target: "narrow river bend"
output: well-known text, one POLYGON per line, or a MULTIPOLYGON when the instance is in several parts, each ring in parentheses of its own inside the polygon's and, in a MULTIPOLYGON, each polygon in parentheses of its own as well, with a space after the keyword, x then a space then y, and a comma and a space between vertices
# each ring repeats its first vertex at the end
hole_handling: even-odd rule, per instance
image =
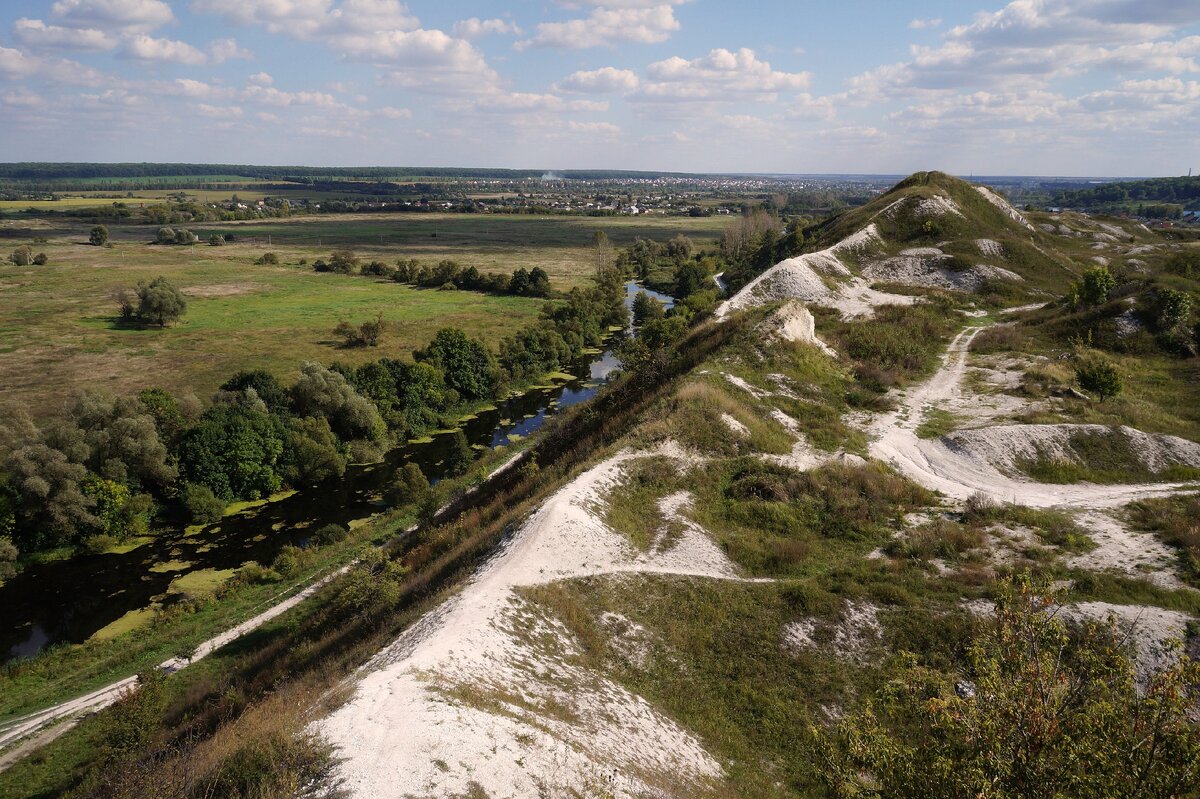
MULTIPOLYGON (((284 545, 303 543, 311 531, 329 523, 344 524, 364 519, 385 509, 381 496, 397 467, 407 462, 416 462, 431 480, 440 479, 453 434, 444 432, 423 443, 410 443, 392 449, 381 464, 348 466, 344 477, 232 515, 189 535, 181 531, 162 532, 151 542, 125 553, 82 555, 63 560, 31 565, 0 588, 0 661, 34 656, 46 647, 61 642, 80 643, 127 613, 162 600, 174 578, 200 569, 234 569, 250 560, 269 565, 284 545)), ((598 356, 582 358, 565 371, 575 378, 547 389, 538 389, 497 403, 497 407, 471 418, 460 427, 472 445, 490 448, 504 446, 539 429, 550 415, 591 398, 618 366, 613 351, 607 350, 598 356)), ((630 307, 640 286, 631 282, 626 285, 626 307, 630 307)), ((650 295, 670 306, 672 298, 647 290, 650 295)))

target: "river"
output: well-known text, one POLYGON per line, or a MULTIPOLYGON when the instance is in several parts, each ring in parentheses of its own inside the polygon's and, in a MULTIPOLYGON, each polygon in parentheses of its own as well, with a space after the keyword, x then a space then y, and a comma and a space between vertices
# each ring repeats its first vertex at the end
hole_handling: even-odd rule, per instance
MULTIPOLYGON (((343 477, 231 515, 196 531, 161 531, 152 541, 126 553, 89 554, 28 566, 0 588, 0 660, 31 657, 55 643, 80 643, 126 614, 177 597, 166 593, 174 579, 200 569, 232 570, 250 560, 269 565, 285 544, 303 544, 311 531, 329 523, 349 524, 387 509, 381 497, 397 466, 414 461, 433 482, 443 476, 443 463, 454 434, 446 432, 420 443, 408 443, 390 450, 381 464, 349 465, 343 477)), ((574 379, 498 402, 495 409, 482 412, 460 425, 470 444, 493 449, 537 431, 549 416, 591 398, 619 366, 612 349, 581 359, 566 370, 574 379)), ((627 282, 626 308, 641 289, 670 306, 672 298, 627 282)))

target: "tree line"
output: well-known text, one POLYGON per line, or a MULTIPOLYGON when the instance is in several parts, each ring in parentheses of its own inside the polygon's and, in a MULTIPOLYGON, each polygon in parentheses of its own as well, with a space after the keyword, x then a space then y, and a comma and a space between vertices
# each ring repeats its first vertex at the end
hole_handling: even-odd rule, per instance
MULTIPOLYGON (((627 324, 622 273, 611 268, 598 275, 593 287, 572 289, 561 302, 549 303, 535 322, 501 342, 497 353, 457 328, 443 328, 410 359, 386 358, 359 366, 304 364, 297 379, 288 386, 262 369, 233 374, 205 406, 191 396, 177 396, 161 388, 147 388, 134 397, 119 397, 97 390, 80 395, 61 417, 37 424, 18 412, 0 430, 0 543, 27 552, 65 546, 98 548, 149 531, 157 518, 185 510, 196 523, 216 520, 230 501, 259 499, 287 487, 305 487, 343 474, 348 463, 375 460, 392 444, 447 425, 465 404, 498 399, 514 387, 548 372, 564 369, 587 348, 600 345, 612 326, 627 324)), ((465 470, 473 454, 462 439, 449 468, 465 470)))
POLYGON ((1050 205, 1091 208, 1107 206, 1126 205, 1132 203, 1180 203, 1193 207, 1200 202, 1200 177, 1176 177, 1172 178, 1159 178, 1137 181, 1117 181, 1083 189, 1057 191, 1052 195, 1050 205))
POLYGON ((545 298, 551 295, 551 287, 548 273, 539 266, 532 269, 518 268, 509 275, 494 272, 482 273, 474 266, 464 267, 452 260, 444 259, 432 266, 424 265, 413 259, 400 259, 393 265, 375 259, 365 264, 353 251, 343 250, 332 253, 329 260, 319 259, 312 264, 314 271, 379 277, 414 286, 447 290, 470 290, 488 293, 545 298))

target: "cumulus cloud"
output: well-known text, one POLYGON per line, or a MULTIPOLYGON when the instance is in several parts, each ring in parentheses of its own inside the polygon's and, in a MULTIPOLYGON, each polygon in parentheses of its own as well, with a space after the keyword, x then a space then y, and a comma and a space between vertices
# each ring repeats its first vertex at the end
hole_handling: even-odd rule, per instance
POLYGON ((409 29, 417 27, 418 21, 399 0, 343 0, 336 5, 330 0, 193 0, 191 7, 193 11, 221 15, 232 23, 244 25, 258 24, 263 26, 270 32, 300 38, 347 34, 361 34, 394 29, 409 29))
POLYGON ((612 123, 604 122, 581 122, 572 120, 568 122, 567 126, 569 131, 585 135, 609 137, 615 137, 620 135, 622 131, 620 127, 612 123))
POLYGON ((586 18, 557 22, 539 23, 533 37, 518 43, 518 49, 533 47, 550 47, 564 49, 582 49, 600 46, 612 46, 628 43, 650 44, 666 41, 680 26, 670 5, 659 4, 648 7, 638 6, 613 8, 597 7, 586 18))
POLYGON ((410 88, 430 90, 454 88, 483 91, 499 83, 499 77, 476 48, 465 40, 452 37, 440 30, 417 29, 410 31, 393 30, 361 35, 339 37, 335 45, 345 58, 379 65, 390 69, 389 82, 410 88))
POLYGON ((44 102, 43 98, 39 95, 22 89, 0 93, 0 102, 7 106, 26 109, 41 106, 44 102))
POLYGON ((633 71, 611 67, 604 67, 596 70, 575 72, 563 79, 557 86, 561 91, 584 93, 622 93, 634 90, 639 84, 639 78, 633 71))
POLYGON ((154 38, 144 34, 128 37, 121 54, 128 58, 146 61, 162 61, 190 65, 202 65, 208 63, 209 57, 204 52, 185 42, 177 40, 154 38))
POLYGON ((201 115, 214 118, 225 119, 230 119, 241 118, 244 114, 244 110, 238 106, 217 106, 201 103, 195 106, 195 110, 201 115))
POLYGON ((161 0, 58 0, 51 6, 51 16, 63 26, 135 33, 145 33, 170 22, 175 18, 169 5, 161 0))
POLYGON ((20 18, 13 24, 12 33, 15 40, 26 47, 40 49, 91 51, 100 52, 114 49, 119 44, 116 37, 104 31, 90 28, 74 28, 48 24, 38 19, 20 18))
POLYGON ((239 45, 235 39, 230 38, 212 41, 209 45, 208 51, 213 63, 222 63, 226 61, 235 59, 248 60, 253 58, 253 53, 239 45))
POLYGON ((1200 4, 1140 0, 1014 0, 998 11, 979 13, 972 23, 951 28, 940 46, 913 46, 906 61, 884 65, 855 77, 848 84, 860 102, 874 102, 908 92, 1011 88, 1033 90, 1057 79, 1080 75, 1096 69, 1110 69, 1182 73, 1200 71, 1200 37, 1170 38, 1181 25, 1200 21, 1200 4))
POLYGON ((459 103, 451 104, 447 106, 463 110, 495 114, 520 114, 532 112, 560 112, 564 111, 583 112, 600 112, 608 110, 608 103, 582 100, 566 100, 558 95, 546 93, 494 91, 459 103))
POLYGON ((750 99, 766 101, 774 100, 779 92, 797 92, 809 87, 812 74, 805 72, 792 73, 774 70, 769 63, 758 58, 753 50, 744 47, 735 52, 719 48, 702 57, 689 60, 679 57, 674 57, 651 64, 647 70, 647 78, 638 92, 633 96, 635 100, 662 102, 727 102, 750 99))
POLYGON ((466 39, 474 39, 489 35, 519 35, 523 32, 516 24, 510 21, 501 19, 489 19, 483 20, 474 17, 456 22, 452 29, 453 35, 466 39))
POLYGON ((391 120, 409 119, 413 116, 411 110, 404 108, 397 108, 386 106, 374 110, 372 113, 379 117, 391 120))
POLYGON ((251 75, 247 79, 249 83, 264 86, 269 86, 273 84, 274 80, 272 76, 265 72, 259 72, 251 75))
POLYGON ((304 106, 331 108, 341 107, 336 99, 328 93, 313 91, 307 91, 289 92, 270 87, 251 85, 240 91, 237 95, 241 101, 277 107, 304 106))
POLYGON ((556 0, 557 4, 567 9, 578 9, 592 7, 599 7, 623 9, 649 8, 664 5, 683 5, 691 0, 556 0))
POLYGON ((0 79, 26 80, 37 79, 59 84, 90 86, 97 86, 106 81, 105 76, 91 68, 70 60, 45 57, 16 49, 0 46, 0 79))
POLYGON ((227 87, 216 86, 202 81, 186 78, 180 78, 164 84, 156 84, 154 87, 157 93, 182 96, 192 98, 216 99, 229 98, 234 94, 234 90, 227 87))
POLYGON ((908 28, 912 30, 920 30, 937 28, 941 26, 943 20, 940 18, 931 18, 927 19, 913 19, 908 24, 908 28))
MULTIPOLYGON (((419 22, 399 0, 283 0, 192 0, 191 8, 196 12, 220 14, 233 24, 258 24, 272 32, 298 39, 321 41, 345 60, 373 64, 386 71, 379 78, 384 83, 426 91, 483 91, 499 83, 499 77, 476 48, 464 38, 450 35, 440 30, 419 28, 419 22)), ((498 32, 500 20, 469 20, 465 22, 468 32, 498 32)))

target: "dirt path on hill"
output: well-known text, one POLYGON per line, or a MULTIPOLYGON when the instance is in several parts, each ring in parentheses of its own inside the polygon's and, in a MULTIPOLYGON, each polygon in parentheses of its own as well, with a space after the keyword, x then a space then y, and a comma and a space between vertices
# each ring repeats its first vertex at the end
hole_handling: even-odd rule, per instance
MULTIPOLYGON (((953 500, 964 500, 978 492, 998 501, 1036 507, 1069 507, 1095 509, 1116 507, 1139 499, 1168 495, 1191 484, 1185 483, 1160 483, 1117 485, 1074 484, 1064 485, 1046 484, 1012 478, 992 467, 952 449, 941 439, 924 440, 915 435, 928 407, 936 408, 952 402, 961 407, 963 378, 972 341, 985 327, 963 329, 951 342, 940 369, 926 382, 908 390, 896 410, 879 417, 867 430, 874 438, 869 448, 871 456, 891 464, 905 475, 929 489, 939 491, 953 500)), ((1019 426, 1007 426, 995 436, 1019 434, 1019 426)), ((989 430, 983 427, 975 433, 989 430)))
MULTIPOLYGON (((137 685, 137 676, 129 676, 76 698, 10 721, 0 726, 0 749, 7 749, 0 756, 0 771, 6 769, 26 755, 70 729, 85 716, 98 711, 116 702, 124 693, 137 685)), ((173 658, 158 665, 160 670, 170 673, 186 667, 270 621, 304 601, 326 584, 352 567, 351 563, 313 583, 292 596, 234 627, 200 644, 189 659, 173 658)))

